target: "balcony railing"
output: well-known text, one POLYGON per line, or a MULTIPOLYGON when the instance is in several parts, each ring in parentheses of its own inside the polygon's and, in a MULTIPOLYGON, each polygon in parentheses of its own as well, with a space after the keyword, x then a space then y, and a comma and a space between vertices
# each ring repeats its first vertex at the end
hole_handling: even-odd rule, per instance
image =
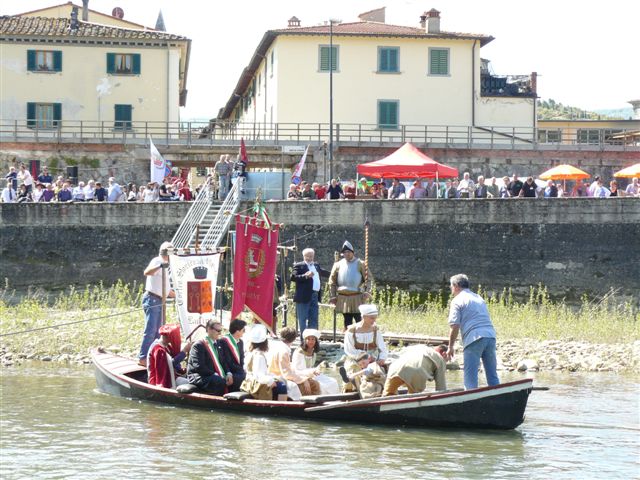
MULTIPOLYGON (((55 128, 41 128, 27 124, 27 120, 0 120, 0 142, 79 143, 131 144, 148 146, 150 137, 158 145, 192 148, 211 146, 237 145, 241 138, 254 145, 271 146, 322 144, 329 140, 329 123, 247 123, 223 122, 127 122, 127 128, 115 127, 114 122, 86 121, 60 121, 55 128)), ((637 131, 627 130, 595 129, 566 130, 513 127, 452 126, 440 125, 400 125, 392 129, 380 129, 376 124, 358 124, 336 123, 333 132, 334 143, 340 146, 394 146, 409 142, 421 147, 443 148, 531 149, 640 150, 640 141, 637 131)))

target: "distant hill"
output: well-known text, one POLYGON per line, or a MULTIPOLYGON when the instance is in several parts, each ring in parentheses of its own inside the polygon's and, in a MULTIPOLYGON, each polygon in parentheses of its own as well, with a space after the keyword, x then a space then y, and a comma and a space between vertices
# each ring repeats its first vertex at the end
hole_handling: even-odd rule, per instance
POLYGON ((603 120, 608 119, 615 120, 628 119, 633 116, 633 108, 599 110, 593 111, 589 111, 575 107, 564 105, 552 99, 547 100, 537 100, 537 115, 539 120, 573 120, 577 119, 590 120, 603 120))

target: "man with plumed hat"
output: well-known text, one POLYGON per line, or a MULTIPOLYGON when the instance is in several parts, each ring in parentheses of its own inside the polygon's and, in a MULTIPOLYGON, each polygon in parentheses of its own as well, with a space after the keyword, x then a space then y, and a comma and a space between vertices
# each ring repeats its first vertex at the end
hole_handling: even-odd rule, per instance
POLYGON ((352 323, 361 321, 361 316, 358 307, 366 302, 371 297, 368 292, 370 285, 365 263, 356 257, 354 249, 350 242, 345 241, 341 249, 342 259, 334 263, 328 283, 330 288, 330 303, 334 304, 338 313, 342 313, 344 318, 344 328, 347 329, 352 323))

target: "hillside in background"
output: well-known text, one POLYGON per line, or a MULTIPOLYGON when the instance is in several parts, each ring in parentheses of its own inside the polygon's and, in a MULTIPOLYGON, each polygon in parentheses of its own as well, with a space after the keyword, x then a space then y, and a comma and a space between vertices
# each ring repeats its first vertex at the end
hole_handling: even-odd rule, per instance
POLYGON ((577 119, 584 120, 606 120, 604 119, 619 120, 628 119, 633 116, 633 109, 631 108, 590 111, 585 110, 575 107, 564 105, 552 99, 546 100, 537 100, 537 114, 539 120, 573 120, 577 119))

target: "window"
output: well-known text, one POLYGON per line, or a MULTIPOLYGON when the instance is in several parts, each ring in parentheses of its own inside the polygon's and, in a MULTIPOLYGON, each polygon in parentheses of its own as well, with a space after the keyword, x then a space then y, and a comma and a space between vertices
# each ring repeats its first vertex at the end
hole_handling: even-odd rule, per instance
POLYGON ((273 50, 271 51, 270 60, 270 76, 273 77, 274 67, 274 55, 275 51, 273 50))
POLYGON ((207 175, 207 168, 205 167, 196 167, 196 176, 201 177, 203 177, 207 175))
POLYGON ((447 48, 443 49, 437 48, 429 48, 429 75, 449 75, 449 49, 447 48))
POLYGON ((579 129, 577 132, 577 143, 586 144, 600 144, 600 129, 579 129))
POLYGON ((538 143, 561 143, 561 129, 553 129, 549 130, 543 129, 538 129, 538 143))
POLYGON ((331 47, 327 45, 319 45, 319 72, 330 72, 330 61, 331 63, 331 71, 338 71, 339 61, 339 47, 335 45, 331 47))
POLYGON ((114 129, 123 130, 131 130, 132 112, 132 106, 124 104, 115 104, 114 107, 114 129))
POLYGON ((61 119, 61 103, 45 103, 27 102, 27 126, 30 128, 44 129, 57 128, 61 119))
POLYGON ((34 72, 58 72, 62 71, 62 51, 36 50, 27 50, 27 70, 34 72))
POLYGON ((398 129, 398 110, 399 102, 396 100, 378 100, 378 129, 398 129))
POLYGON ((378 73, 399 73, 399 47, 378 47, 378 73))
POLYGON ((127 54, 107 53, 107 73, 119 75, 138 75, 141 71, 141 54, 127 54))

